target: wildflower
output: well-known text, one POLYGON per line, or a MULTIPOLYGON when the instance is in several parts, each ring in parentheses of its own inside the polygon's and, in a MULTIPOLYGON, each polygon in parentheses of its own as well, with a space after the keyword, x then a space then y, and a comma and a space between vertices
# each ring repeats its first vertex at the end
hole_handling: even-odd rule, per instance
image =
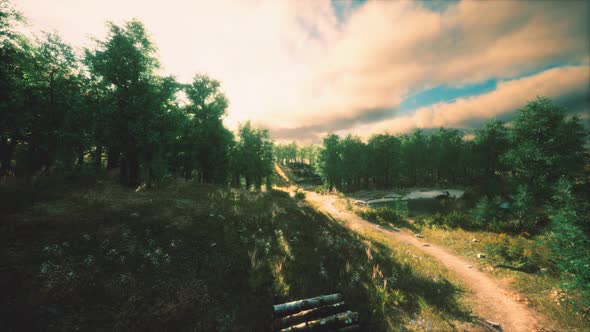
POLYGON ((70 281, 71 280, 75 279, 76 275, 76 273, 74 271, 70 270, 67 275, 67 277, 70 281))
POLYGON ((84 260, 84 264, 88 267, 92 265, 94 262, 94 257, 91 255, 87 255, 89 256, 86 256, 84 260))
POLYGON ((57 266, 51 261, 46 261, 42 263, 40 269, 41 274, 46 274, 52 271, 57 266))

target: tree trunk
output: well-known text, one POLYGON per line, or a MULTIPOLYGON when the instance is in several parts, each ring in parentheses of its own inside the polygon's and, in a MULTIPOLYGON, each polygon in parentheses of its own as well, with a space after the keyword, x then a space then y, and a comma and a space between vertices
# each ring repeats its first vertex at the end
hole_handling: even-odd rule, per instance
POLYGON ((15 141, 13 139, 9 144, 7 138, 3 138, 0 142, 0 176, 7 175, 10 169, 10 166, 15 145, 15 141))
POLYGON ((80 167, 84 164, 84 152, 79 152, 77 160, 77 166, 80 167))
POLYGON ((95 151, 94 159, 94 163, 95 169, 97 172, 100 171, 102 164, 102 159, 103 147, 101 146, 96 146, 95 151))
POLYGON ((137 152, 132 152, 127 160, 128 162, 128 183, 127 185, 132 187, 136 186, 140 184, 139 171, 140 167, 139 160, 137 152))
POLYGON ((108 153, 107 166, 107 170, 110 170, 119 167, 120 160, 121 156, 119 150, 115 148, 109 148, 108 153))

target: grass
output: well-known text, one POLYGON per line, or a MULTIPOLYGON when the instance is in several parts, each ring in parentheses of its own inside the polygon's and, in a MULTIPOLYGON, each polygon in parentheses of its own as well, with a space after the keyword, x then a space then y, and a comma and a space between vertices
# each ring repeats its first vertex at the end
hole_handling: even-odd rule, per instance
POLYGON ((559 330, 587 330, 590 326, 588 319, 572 312, 560 304, 557 298, 560 291, 558 286, 560 282, 559 276, 547 266, 550 252, 548 248, 543 245, 543 235, 528 237, 520 235, 482 231, 467 231, 459 228, 453 229, 444 229, 436 227, 421 227, 420 233, 430 241, 446 247, 471 261, 482 270, 490 273, 498 278, 507 282, 509 287, 514 291, 514 297, 519 301, 530 305, 555 323, 559 330), (480 259, 476 258, 478 253, 485 253, 485 257, 480 259))
POLYGON ((271 304, 336 292, 342 293, 348 305, 360 314, 363 329, 370 331, 399 330, 402 326, 412 330, 439 329, 473 325, 472 318, 460 302, 461 292, 446 270, 409 248, 402 248, 374 234, 353 234, 337 222, 320 213, 304 201, 279 191, 259 193, 179 182, 164 188, 135 191, 114 185, 106 178, 87 185, 54 192, 45 199, 41 192, 33 205, 24 205, 10 214, 3 214, 0 226, 0 242, 3 255, 0 279, 1 330, 95 330, 264 331, 269 329, 272 317, 271 304))
MULTIPOLYGON (((403 228, 415 233, 420 233, 429 241, 450 249, 457 254, 466 258, 481 269, 495 276, 506 283, 513 292, 512 296, 518 301, 530 305, 555 323, 558 328, 564 330, 587 330, 590 326, 588 319, 573 313, 558 302, 560 278, 558 274, 550 268, 550 250, 544 242, 544 235, 515 234, 473 230, 465 230, 459 227, 441 225, 438 219, 442 218, 447 222, 458 224, 465 223, 464 218, 471 218, 467 215, 459 212, 452 212, 446 215, 418 216, 420 222, 414 222, 410 219, 400 217, 400 213, 389 211, 391 209, 358 207, 347 204, 346 208, 370 221, 383 225, 392 225, 403 228), (477 258, 479 254, 483 254, 484 258, 477 258)), ((446 277, 452 281, 452 276, 446 277)))

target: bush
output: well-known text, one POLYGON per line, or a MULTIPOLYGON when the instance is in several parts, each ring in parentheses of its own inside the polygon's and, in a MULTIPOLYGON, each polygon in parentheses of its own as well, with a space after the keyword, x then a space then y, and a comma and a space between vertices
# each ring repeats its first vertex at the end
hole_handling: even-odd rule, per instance
POLYGON ((498 196, 494 200, 490 200, 487 196, 485 196, 476 203, 476 207, 472 211, 472 216, 474 220, 474 225, 477 226, 489 228, 495 228, 499 224, 500 220, 500 206, 501 202, 498 196))
POLYGON ((297 189, 294 194, 294 198, 298 200, 304 200, 306 196, 305 192, 298 189, 297 189))
POLYGON ((530 229, 538 223, 539 217, 535 209, 535 205, 534 198, 526 186, 519 186, 515 195, 515 198, 511 210, 514 216, 513 225, 516 229, 521 230, 530 229))
POLYGON ((407 205, 399 204, 399 206, 387 206, 377 207, 373 208, 371 207, 358 211, 358 215, 363 218, 376 223, 386 225, 390 223, 397 224, 404 222, 408 215, 407 205))
POLYGON ((454 210, 448 213, 437 213, 429 217, 421 216, 415 218, 415 222, 420 225, 427 226, 433 226, 445 228, 459 228, 469 229, 474 228, 474 219, 469 215, 461 211, 454 210))
POLYGON ((510 268, 526 272, 536 272, 542 267, 547 267, 551 265, 550 260, 550 251, 542 240, 534 241, 520 236, 514 237, 510 237, 503 233, 498 236, 498 240, 485 245, 485 250, 491 258, 501 265, 510 268))
POLYGON ((322 195, 330 193, 329 192, 329 190, 326 185, 319 185, 314 188, 314 192, 315 192, 322 195))

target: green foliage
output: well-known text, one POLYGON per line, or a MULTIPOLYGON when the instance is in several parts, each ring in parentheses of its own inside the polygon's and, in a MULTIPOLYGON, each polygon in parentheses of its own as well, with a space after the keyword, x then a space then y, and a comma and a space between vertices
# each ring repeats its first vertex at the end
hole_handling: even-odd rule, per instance
POLYGON ((503 217, 504 213, 500 208, 501 200, 499 197, 496 197, 492 200, 485 196, 479 200, 476 205, 472 212, 472 216, 474 221, 474 225, 492 229, 497 228, 498 224, 503 221, 503 217))
POLYGON ((540 98, 530 102, 523 108, 519 110, 511 132, 512 147, 505 156, 505 161, 514 175, 514 180, 519 184, 524 184, 528 186, 534 196, 543 200, 550 197, 552 188, 559 178, 564 175, 571 177, 583 170, 584 160, 584 144, 587 133, 580 123, 579 118, 575 117, 567 120, 565 108, 556 105, 546 98, 540 98))
POLYGON ((298 200, 304 200, 306 196, 305 191, 304 191, 297 189, 294 193, 294 198, 298 200))
POLYGON ((11 273, 3 283, 0 307, 5 314, 3 324, 9 329, 35 330, 39 326, 51 330, 195 330, 203 331, 232 330, 259 331, 267 329, 272 319, 269 309, 275 303, 310 297, 326 292, 341 292, 353 310, 360 313, 363 326, 372 331, 386 330, 391 321, 410 321, 423 297, 433 307, 452 316, 461 314, 456 303, 457 288, 440 276, 440 271, 429 266, 417 273, 416 265, 424 261, 422 257, 414 258, 403 251, 388 250, 348 231, 304 202, 293 200, 287 193, 274 191, 263 193, 196 184, 192 181, 175 181, 167 187, 136 192, 107 183, 76 191, 36 206, 1 225, 0 242, 8 260, 4 262, 11 273), (22 311, 29 313, 26 321, 20 319, 22 311), (50 218, 60 222, 42 222, 50 218))
POLYGON ((586 313, 590 307, 590 239, 579 225, 590 216, 580 213, 579 205, 572 192, 572 187, 570 182, 563 178, 558 183, 555 195, 553 199, 555 205, 552 218, 552 231, 549 243, 552 249, 557 268, 561 273, 562 280, 561 287, 560 301, 573 310, 586 313))
POLYGON ((236 145, 232 170, 234 178, 234 182, 239 183, 241 177, 245 178, 246 188, 250 189, 253 184, 258 191, 266 178, 266 183, 270 185, 270 178, 274 170, 273 143, 268 134, 268 130, 252 128, 250 122, 240 125, 238 137, 239 139, 236 145))
POLYGON ((511 209, 514 217, 514 224, 515 228, 522 230, 529 230, 533 228, 538 222, 540 218, 538 215, 534 198, 527 188, 521 185, 517 189, 511 209))
POLYGON ((388 226, 391 222, 391 224, 398 225, 406 222, 405 220, 408 216, 407 204, 403 204, 406 202, 397 202, 398 204, 391 206, 387 206, 371 207, 363 209, 358 209, 357 214, 363 218, 376 223, 388 226))
POLYGON ((510 237, 505 234, 501 234, 495 242, 485 244, 485 251, 490 255, 490 259, 500 266, 525 272, 538 272, 540 268, 549 268, 551 264, 550 259, 550 251, 544 242, 540 239, 536 241, 525 238, 521 236, 514 237, 510 237))
POLYGON ((445 228, 462 228, 469 229, 478 227, 478 225, 474 223, 475 219, 463 212, 455 210, 448 213, 437 213, 430 217, 425 217, 417 219, 417 223, 424 225, 431 226, 435 226, 445 228))
POLYGON ((272 150, 268 136, 255 134, 264 142, 261 153, 248 152, 241 157, 231 155, 239 153, 233 135, 223 124, 229 101, 221 91, 221 83, 205 75, 196 75, 190 84, 182 85, 172 77, 161 77, 157 71, 160 66, 156 48, 142 22, 133 20, 121 24, 107 23, 107 36, 102 40, 95 40, 95 46, 84 50, 83 59, 55 33, 45 33, 42 38, 32 40, 15 29, 24 18, 5 0, 0 1, 0 154, 0 177, 6 174, 27 177, 43 173, 77 174, 90 171, 100 173, 105 165, 108 170, 119 167, 120 183, 129 186, 157 183, 173 177, 198 178, 199 182, 227 184, 236 166, 248 163, 250 173, 253 167, 260 167, 254 179, 259 186, 261 178, 267 178, 272 165, 272 150), (187 100, 180 101, 180 92, 184 93, 187 100))
POLYGON ((296 163, 304 163, 313 166, 316 162, 317 156, 318 158, 319 147, 313 144, 300 147, 294 142, 287 144, 278 144, 274 146, 274 154, 277 162, 283 165, 291 164, 296 163))
POLYGON ((502 157, 506 151, 510 148, 510 144, 509 131, 503 122, 492 119, 481 128, 476 130, 474 140, 474 149, 476 157, 474 161, 479 169, 483 170, 486 175, 493 177, 496 173, 504 170, 505 166, 502 162, 502 157))
POLYGON ((212 79, 205 75, 195 75, 192 84, 184 86, 184 90, 190 102, 182 110, 188 117, 182 128, 178 143, 175 147, 175 161, 178 165, 177 172, 187 179, 191 178, 196 171, 199 181, 203 183, 226 183, 230 173, 230 158, 231 150, 235 144, 233 134, 225 128, 222 122, 228 105, 228 101, 221 91, 220 82, 212 79))

